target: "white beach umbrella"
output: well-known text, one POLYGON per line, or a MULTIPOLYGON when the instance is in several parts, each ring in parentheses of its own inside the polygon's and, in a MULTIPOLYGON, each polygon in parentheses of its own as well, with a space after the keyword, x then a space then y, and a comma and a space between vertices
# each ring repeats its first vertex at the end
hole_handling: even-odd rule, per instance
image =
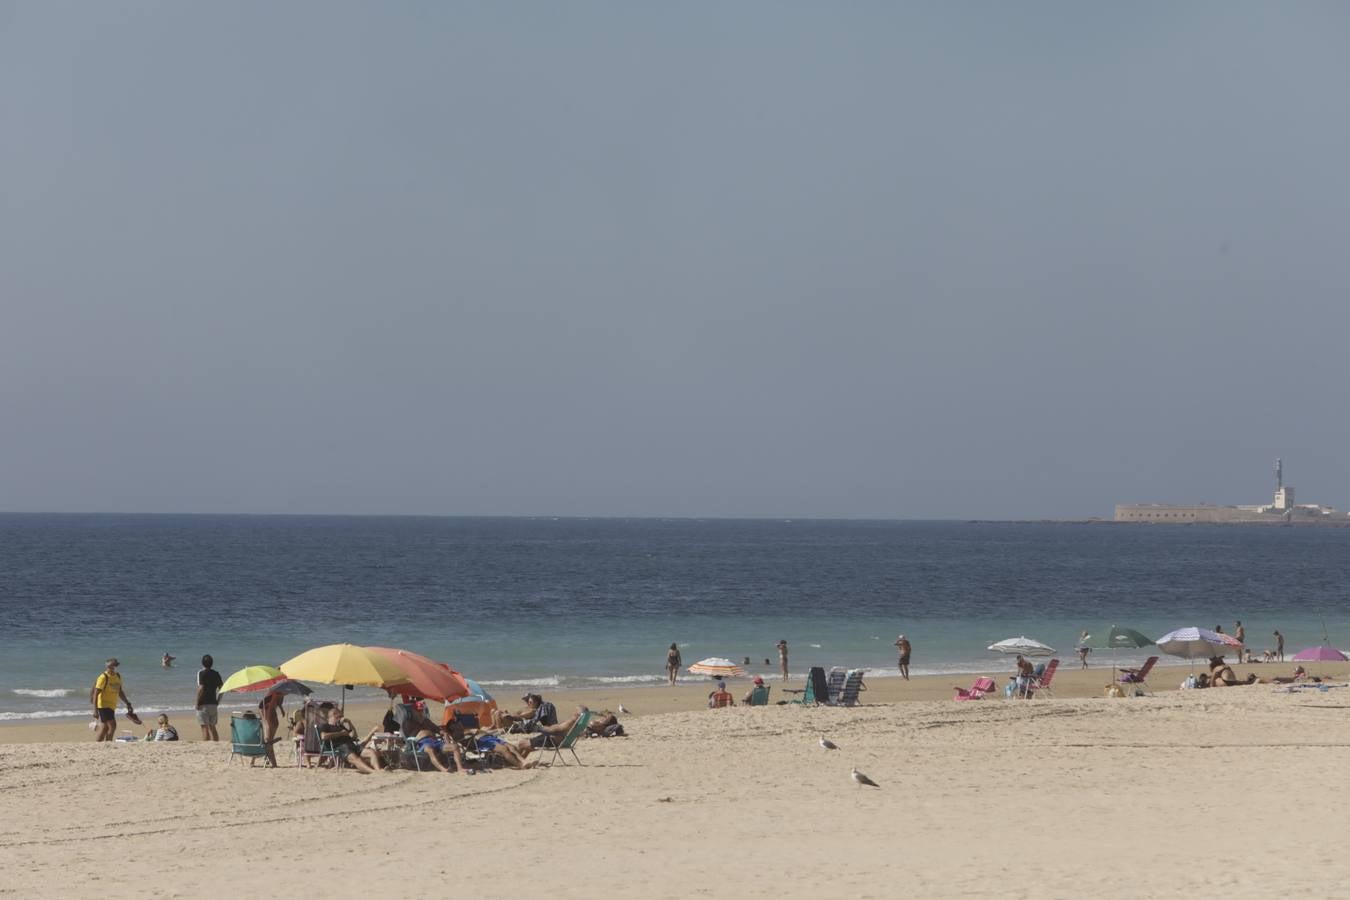
POLYGON ((1159 638, 1155 642, 1164 653, 1189 659, 1206 658, 1221 655, 1242 645, 1235 638, 1199 627, 1188 627, 1175 630, 1159 638))
POLYGON ((1002 640, 990 645, 988 650, 1009 655, 1018 655, 1034 657, 1045 656, 1051 656, 1056 652, 1054 648, 1035 640, 1022 636, 1002 640))
POLYGON ((688 667, 689 672, 695 674, 702 674, 721 678, 737 676, 742 676, 746 674, 743 668, 726 658, 711 657, 702 660, 688 667))

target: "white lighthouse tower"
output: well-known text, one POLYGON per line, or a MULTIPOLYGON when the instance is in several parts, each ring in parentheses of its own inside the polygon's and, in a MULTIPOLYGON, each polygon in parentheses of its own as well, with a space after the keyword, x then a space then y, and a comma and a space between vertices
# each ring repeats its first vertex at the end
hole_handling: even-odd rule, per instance
POLYGON ((1294 505, 1294 487, 1283 485, 1282 470, 1282 459, 1277 458, 1275 462, 1275 472, 1277 483, 1273 504, 1276 511, 1283 512, 1293 509, 1294 505))

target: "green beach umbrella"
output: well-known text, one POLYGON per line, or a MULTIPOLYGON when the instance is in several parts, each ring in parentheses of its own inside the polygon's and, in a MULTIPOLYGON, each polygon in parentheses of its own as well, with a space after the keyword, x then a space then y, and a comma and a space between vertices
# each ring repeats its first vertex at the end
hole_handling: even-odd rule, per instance
POLYGON ((255 691, 264 689, 286 679, 285 675, 278 668, 265 665, 252 665, 235 672, 226 679, 219 692, 224 693, 230 691, 255 691))
POLYGON ((1100 638, 1093 638, 1089 645, 1094 649, 1133 649, 1153 645, 1154 641, 1137 630, 1113 625, 1107 634, 1100 638))
POLYGON ((1115 650, 1120 649, 1135 649, 1152 645, 1156 643, 1139 631, 1121 626, 1113 625, 1104 635, 1091 639, 1088 645, 1094 649, 1110 649, 1112 653, 1113 682, 1115 681, 1116 665, 1115 650))

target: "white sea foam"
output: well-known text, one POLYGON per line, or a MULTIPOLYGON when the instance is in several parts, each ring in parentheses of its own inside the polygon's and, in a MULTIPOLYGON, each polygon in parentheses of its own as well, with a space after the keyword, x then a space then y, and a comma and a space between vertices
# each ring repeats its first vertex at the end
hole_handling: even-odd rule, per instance
POLYGON ((69 689, 13 689, 13 693, 19 695, 43 698, 56 698, 68 696, 73 692, 69 689))
MULTIPOLYGON (((67 717, 75 717, 81 714, 71 711, 56 711, 41 710, 27 713, 9 712, 0 712, 0 721, 12 721, 67 717)), ((88 717, 87 711, 83 716, 88 717)))
POLYGON ((667 676, 655 674, 644 674, 640 675, 614 676, 601 676, 585 677, 584 681, 602 684, 635 684, 665 682, 667 676))
POLYGON ((548 687, 558 687, 562 683, 558 675, 535 678, 491 680, 483 680, 478 683, 488 686, 502 686, 506 687, 517 686, 548 687))

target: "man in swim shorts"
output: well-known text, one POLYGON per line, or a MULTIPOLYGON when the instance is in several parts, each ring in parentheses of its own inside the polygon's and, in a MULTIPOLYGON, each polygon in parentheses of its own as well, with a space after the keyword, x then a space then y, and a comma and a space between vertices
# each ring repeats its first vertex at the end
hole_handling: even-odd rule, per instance
POLYGON ((900 634, 895 644, 898 650, 898 667, 901 677, 905 680, 909 680, 909 668, 911 652, 911 645, 905 634, 900 634))
POLYGON ((128 717, 139 724, 130 701, 124 693, 122 679, 118 672, 119 662, 116 658, 109 658, 105 664, 105 670, 97 677, 90 694, 90 701, 94 708, 93 715, 96 721, 96 742, 110 741, 114 739, 116 728, 115 708, 119 699, 125 704, 128 717))

